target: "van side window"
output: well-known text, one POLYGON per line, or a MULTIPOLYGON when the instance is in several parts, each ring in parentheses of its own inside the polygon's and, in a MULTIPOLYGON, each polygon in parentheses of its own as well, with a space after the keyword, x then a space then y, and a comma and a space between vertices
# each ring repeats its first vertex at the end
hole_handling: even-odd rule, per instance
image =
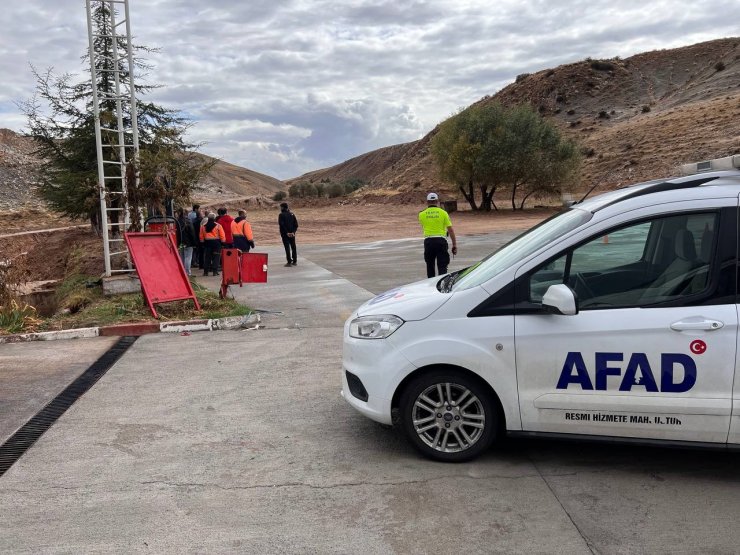
POLYGON ((703 293, 708 287, 715 242, 718 216, 715 212, 677 215, 653 219, 611 231, 576 247, 534 271, 529 278, 529 301, 538 304, 549 286, 558 283, 566 283, 576 292, 580 309, 619 308, 655 305, 703 293))

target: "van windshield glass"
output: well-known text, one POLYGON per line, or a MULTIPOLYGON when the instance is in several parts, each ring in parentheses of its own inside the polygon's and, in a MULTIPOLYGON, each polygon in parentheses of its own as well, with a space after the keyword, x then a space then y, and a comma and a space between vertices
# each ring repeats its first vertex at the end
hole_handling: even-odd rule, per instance
POLYGON ((517 237, 479 262, 460 272, 451 276, 449 281, 444 284, 446 291, 465 290, 482 284, 547 245, 592 219, 592 213, 588 211, 574 208, 566 212, 551 217, 517 237))

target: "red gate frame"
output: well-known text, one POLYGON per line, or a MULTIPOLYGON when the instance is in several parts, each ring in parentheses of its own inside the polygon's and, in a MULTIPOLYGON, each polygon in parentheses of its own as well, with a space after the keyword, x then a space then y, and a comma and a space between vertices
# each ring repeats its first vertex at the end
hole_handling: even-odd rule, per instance
POLYGON ((170 233, 164 234, 160 232, 125 232, 124 238, 141 282, 142 294, 154 317, 159 317, 153 304, 182 300, 192 299, 195 305, 196 310, 202 310, 183 266, 177 246, 170 233))

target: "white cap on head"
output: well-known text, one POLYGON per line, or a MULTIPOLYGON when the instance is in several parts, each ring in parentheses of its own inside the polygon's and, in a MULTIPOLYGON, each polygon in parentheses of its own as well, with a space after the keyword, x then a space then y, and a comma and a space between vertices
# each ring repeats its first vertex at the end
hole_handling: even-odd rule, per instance
POLYGON ((432 192, 427 195, 427 201, 436 201, 438 200, 438 196, 436 193, 432 192))

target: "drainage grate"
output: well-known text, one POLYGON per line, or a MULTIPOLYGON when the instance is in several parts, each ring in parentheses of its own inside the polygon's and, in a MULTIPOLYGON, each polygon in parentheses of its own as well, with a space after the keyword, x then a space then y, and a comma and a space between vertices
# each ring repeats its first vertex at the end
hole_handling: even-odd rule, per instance
POLYGON ((137 337, 123 337, 59 394, 25 424, 0 447, 0 477, 4 474, 54 423, 74 402, 91 388, 112 366, 135 341, 137 337))

